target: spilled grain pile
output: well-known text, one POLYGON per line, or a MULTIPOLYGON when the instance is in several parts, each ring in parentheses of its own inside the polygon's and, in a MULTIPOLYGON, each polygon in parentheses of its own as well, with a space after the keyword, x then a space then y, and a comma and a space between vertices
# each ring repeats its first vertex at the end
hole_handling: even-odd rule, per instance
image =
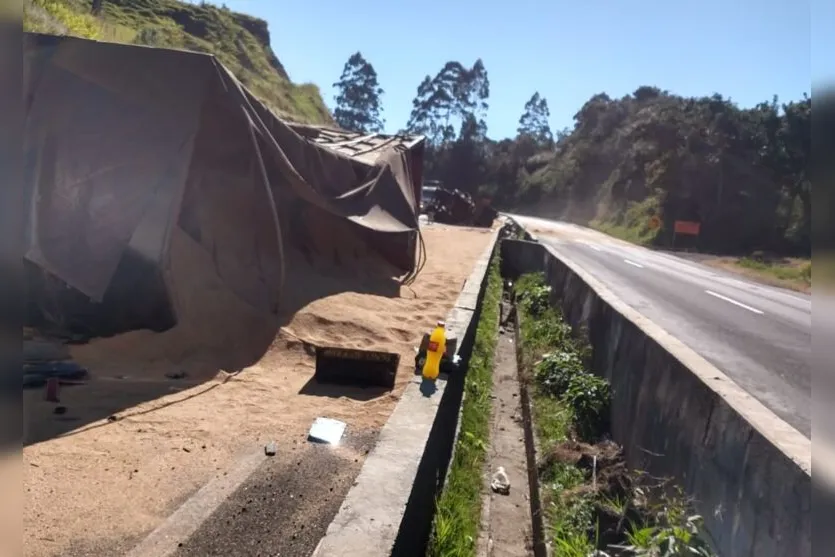
MULTIPOLYGON (((423 332, 451 309, 464 283, 490 240, 490 230, 429 226, 424 232, 428 258, 423 271, 409 289, 368 272, 345 276, 338 267, 319 267, 315 276, 288 273, 286 290, 296 292, 298 311, 272 320, 236 302, 224 305, 219 284, 202 285, 218 300, 197 296, 177 303, 191 304, 192 320, 164 333, 134 332, 76 347, 74 356, 91 369, 91 385, 63 390, 62 402, 68 410, 61 423, 87 423, 60 437, 42 435, 43 441, 25 447, 27 501, 24 538, 28 556, 71 555, 72 546, 103 547, 107 554, 122 554, 172 512, 178 503, 239 459, 271 440, 284 448, 304 443, 306 431, 318 415, 344 420, 350 431, 376 432, 387 420, 406 381, 411 377, 414 350, 423 332), (393 392, 311 386, 314 360, 300 339, 311 343, 389 351, 401 354, 398 386, 393 392), (224 382, 210 379, 224 369, 214 357, 224 359, 224 349, 235 344, 258 359, 224 382), (187 378, 174 380, 164 377, 172 371, 187 371, 187 378), (138 402, 135 394, 145 387, 154 392, 138 402), (83 416, 96 407, 98 419, 83 416)), ((28 415, 49 422, 52 408, 31 392, 28 415)), ((313 497, 323 486, 309 486, 313 497)))

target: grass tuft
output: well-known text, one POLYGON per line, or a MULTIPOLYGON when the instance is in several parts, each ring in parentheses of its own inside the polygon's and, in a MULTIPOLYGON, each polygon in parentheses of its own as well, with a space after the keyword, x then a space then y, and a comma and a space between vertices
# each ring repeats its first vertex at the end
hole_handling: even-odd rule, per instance
POLYGON ((775 262, 769 262, 753 257, 746 257, 738 260, 736 264, 745 269, 771 276, 782 281, 787 281, 800 282, 810 286, 812 281, 812 265, 811 261, 805 262, 801 261, 775 262))

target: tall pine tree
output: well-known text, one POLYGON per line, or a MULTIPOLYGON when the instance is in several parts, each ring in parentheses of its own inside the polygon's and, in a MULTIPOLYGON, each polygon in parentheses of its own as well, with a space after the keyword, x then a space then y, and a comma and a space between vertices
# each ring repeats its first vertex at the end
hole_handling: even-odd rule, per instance
POLYGON ((550 147, 553 143, 553 135, 551 131, 549 122, 550 112, 547 104, 547 100, 536 91, 531 98, 527 101, 524 107, 524 111, 519 121, 519 126, 517 130, 519 136, 526 136, 538 146, 543 147, 550 147))
POLYGON ((345 65, 339 81, 333 85, 339 91, 335 97, 336 105, 334 112, 334 119, 341 128, 351 131, 363 133, 373 133, 383 131, 384 123, 382 116, 381 96, 385 93, 379 84, 377 73, 371 64, 364 58, 360 52, 356 52, 348 60, 345 65))
POLYGON ((446 184, 474 193, 482 181, 487 129, 485 118, 488 107, 489 83, 486 68, 479 58, 470 68, 457 61, 448 61, 434 77, 426 76, 418 87, 411 114, 406 127, 406 132, 426 135, 428 140, 425 161, 426 175, 443 180, 446 184))

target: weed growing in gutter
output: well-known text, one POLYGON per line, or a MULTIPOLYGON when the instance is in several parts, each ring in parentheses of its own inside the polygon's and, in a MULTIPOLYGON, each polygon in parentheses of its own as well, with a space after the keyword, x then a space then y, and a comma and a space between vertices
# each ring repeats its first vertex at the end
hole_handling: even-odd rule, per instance
POLYGON ((638 474, 629 472, 622 461, 620 447, 605 438, 609 428, 610 387, 607 381, 588 372, 591 352, 588 344, 576 336, 559 311, 549 305, 550 290, 540 273, 521 276, 514 288, 521 329, 522 373, 531 395, 536 434, 544 457, 538 465, 547 520, 546 525, 555 554, 567 557, 641 557, 713 556, 703 537, 700 517, 689 514, 689 501, 680 490, 670 489, 668 482, 652 483, 638 474))
POLYGON ((473 348, 465 381, 461 418, 460 431, 444 491, 437 502, 432 537, 429 542, 428 555, 441 557, 474 556, 481 511, 482 474, 485 461, 488 441, 494 355, 498 336, 498 325, 502 288, 502 280, 500 274, 500 259, 497 253, 491 263, 473 348))

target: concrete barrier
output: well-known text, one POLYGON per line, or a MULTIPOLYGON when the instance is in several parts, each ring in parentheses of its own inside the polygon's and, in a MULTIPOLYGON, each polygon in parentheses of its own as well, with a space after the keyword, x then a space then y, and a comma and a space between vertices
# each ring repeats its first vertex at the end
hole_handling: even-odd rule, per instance
POLYGON ((612 413, 612 436, 623 448, 628 465, 656 476, 674 478, 694 499, 717 551, 726 557, 778 557, 811 555, 811 441, 773 414, 710 363, 624 303, 581 268, 536 242, 509 240, 502 242, 502 271, 508 278, 529 272, 543 272, 552 290, 552 303, 561 307, 568 322, 587 331, 593 350, 593 371, 609 380, 613 388, 612 413))
MULTIPOLYGON (((435 383, 437 390, 427 397, 420 376, 415 376, 404 391, 394 411, 381 432, 376 446, 368 456, 353 486, 314 552, 313 557, 425 557, 435 506, 435 500, 443 488, 457 434, 459 415, 463 394, 464 376, 442 374, 435 383)), ((447 330, 458 339, 456 353, 461 359, 461 368, 465 369, 472 350, 490 263, 495 252, 500 231, 495 232, 489 245, 476 264, 455 305, 446 318, 447 330)))

